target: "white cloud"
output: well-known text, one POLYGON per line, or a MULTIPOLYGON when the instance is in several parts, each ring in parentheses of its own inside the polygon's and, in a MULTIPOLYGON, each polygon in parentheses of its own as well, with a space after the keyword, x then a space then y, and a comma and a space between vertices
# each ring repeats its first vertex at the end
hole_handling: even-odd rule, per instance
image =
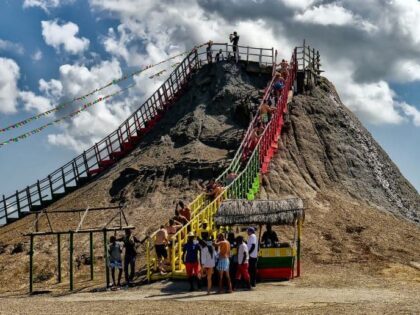
POLYGON ((389 80, 394 81, 406 83, 404 82, 410 82, 420 80, 420 64, 415 61, 417 60, 399 60, 394 63, 392 76, 389 77, 389 80))
POLYGON ((129 116, 132 110, 129 103, 124 101, 110 101, 112 102, 105 101, 97 104, 87 111, 83 112, 74 118, 63 128, 63 132, 56 134, 52 134, 48 136, 48 142, 53 145, 67 147, 77 152, 85 149, 97 142, 117 128, 121 123, 125 119, 129 116))
POLYGON ((40 79, 39 82, 39 89, 43 94, 52 99, 57 100, 62 96, 63 92, 63 88, 62 84, 59 80, 53 79, 49 81, 45 81, 44 79, 40 79))
POLYGON ((0 52, 1 50, 13 52, 20 54, 22 54, 24 53, 24 49, 22 45, 18 43, 10 42, 12 41, 4 40, 0 39, 0 52))
POLYGON ((42 51, 38 49, 38 50, 34 52, 31 56, 31 59, 34 61, 39 61, 41 60, 43 56, 42 51))
POLYGON ((41 21, 42 29, 42 34, 44 39, 47 44, 53 47, 58 50, 62 48, 67 52, 73 54, 78 54, 88 49, 90 41, 86 38, 82 37, 80 38, 76 36, 79 31, 78 25, 72 22, 68 22, 64 24, 60 25, 57 20, 50 21, 41 21))
POLYGON ((309 7, 315 3, 319 1, 320 0, 281 0, 286 6, 299 9, 305 9, 309 7))
POLYGON ((15 113, 17 110, 17 105, 16 101, 18 96, 18 91, 17 82, 20 76, 20 71, 19 67, 14 60, 0 57, 0 112, 6 114, 15 113))
POLYGON ((403 34, 409 37, 413 40, 418 44, 420 43, 420 2, 416 0, 395 0, 388 2, 389 8, 387 11, 388 14, 384 17, 388 31, 392 31, 392 29, 396 27, 401 30, 403 34))
POLYGON ((26 8, 34 7, 38 7, 42 9, 47 12, 49 12, 49 9, 56 8, 60 6, 60 5, 73 3, 76 0, 24 0, 23 7, 26 8))
POLYGON ((37 113, 41 113, 46 111, 52 109, 53 107, 49 99, 45 97, 37 95, 30 91, 20 91, 19 93, 19 97, 22 101, 24 105, 24 109, 27 111, 36 111, 37 113))
POLYGON ((60 66, 59 70, 60 74, 60 79, 64 96, 71 98, 82 95, 110 82, 114 79, 119 78, 122 74, 119 62, 114 59, 111 61, 104 61, 89 69, 85 66, 77 65, 71 65, 67 64, 60 66))
MULTIPOLYGON (((98 141, 118 127, 124 119, 130 115, 135 105, 138 105, 138 97, 134 94, 124 100, 118 100, 112 99, 98 103, 74 118, 66 124, 62 126, 62 132, 48 136, 48 142, 53 145, 67 147, 77 152, 86 148, 98 141)), ((40 89, 52 95, 60 95, 66 99, 71 99, 96 89, 110 82, 114 79, 121 77, 122 73, 119 62, 115 59, 111 61, 104 61, 90 68, 79 65, 71 65, 67 64, 60 67, 60 80, 40 81, 40 89)), ((117 90, 117 85, 101 92, 107 94, 117 90)), ((73 108, 78 108, 82 103, 75 104, 73 108)), ((96 94, 93 98, 97 99, 100 95, 96 94)))
POLYGON ((420 110, 419 110, 415 107, 404 102, 400 104, 400 106, 405 114, 407 116, 412 118, 412 121, 415 126, 420 127, 420 110))
POLYGON ((325 65, 328 70, 328 76, 335 85, 342 99, 344 104, 365 121, 375 124, 399 124, 405 120, 398 109, 399 104, 395 99, 395 92, 389 86, 387 82, 380 80, 376 82, 366 83, 358 82, 353 79, 352 74, 353 65, 348 62, 334 62, 325 65))
POLYGON ((376 28, 374 25, 353 14, 353 12, 343 7, 336 4, 326 4, 315 7, 298 14, 294 18, 295 20, 300 22, 324 25, 332 25, 339 26, 352 25, 364 30, 369 31, 375 30, 376 28))

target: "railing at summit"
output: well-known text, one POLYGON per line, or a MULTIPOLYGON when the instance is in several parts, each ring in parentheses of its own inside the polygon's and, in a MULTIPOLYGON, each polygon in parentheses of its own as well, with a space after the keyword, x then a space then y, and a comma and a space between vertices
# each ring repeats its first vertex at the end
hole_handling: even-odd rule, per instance
MULTIPOLYGON (((259 190, 260 180, 259 176, 265 163, 267 167, 272 155, 266 160, 272 146, 279 138, 283 124, 283 115, 287 110, 288 91, 291 90, 297 70, 296 49, 292 56, 289 69, 289 74, 282 92, 278 100, 275 113, 269 122, 247 161, 245 166, 238 175, 229 185, 225 187, 223 192, 212 201, 206 205, 204 194, 199 195, 189 206, 193 211, 193 217, 188 224, 184 226, 174 235, 171 247, 171 259, 170 264, 173 275, 182 268, 182 244, 185 243, 188 230, 198 233, 201 224, 205 219, 208 223, 208 229, 215 231, 213 218, 222 200, 226 198, 237 199, 250 197, 248 192, 255 193, 259 190), (197 212, 197 203, 205 207, 201 211, 197 212)), ((249 144, 251 133, 257 121, 257 117, 254 117, 250 124, 241 144, 229 166, 217 179, 224 183, 226 175, 231 171, 238 171, 242 161, 244 148, 249 144)), ((150 282, 153 271, 151 270, 157 268, 155 254, 153 250, 154 235, 153 233, 147 243, 146 256, 147 254, 147 277, 150 282)), ((277 60, 273 59, 273 77, 269 84, 261 103, 265 102, 269 96, 269 92, 274 82, 275 64, 277 60)))
MULTIPOLYGON (((0 199, 0 226, 8 223, 9 219, 13 220, 22 217, 31 212, 45 207, 58 198, 72 191, 95 175, 102 172, 134 147, 135 141, 150 130, 156 122, 167 109, 172 104, 178 99, 194 70, 207 63, 205 48, 201 45, 199 49, 193 49, 174 70, 163 84, 131 115, 112 133, 72 160, 37 182, 8 196, 3 195, 0 199)), ((272 65, 274 61, 274 53, 272 49, 238 46, 240 60, 251 62, 257 62, 264 66, 272 65)), ((218 50, 222 49, 225 57, 232 52, 232 46, 228 44, 213 43, 213 57, 218 50)), ((192 209, 199 209, 204 202, 199 196, 192 205, 192 209)), ((237 169, 238 165, 236 163, 233 169, 237 169)))

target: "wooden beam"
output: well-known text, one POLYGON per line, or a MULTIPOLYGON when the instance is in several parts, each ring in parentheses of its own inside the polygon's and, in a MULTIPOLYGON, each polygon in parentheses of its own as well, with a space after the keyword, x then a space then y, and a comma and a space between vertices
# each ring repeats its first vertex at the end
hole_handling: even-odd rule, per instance
MULTIPOLYGON (((97 233, 102 232, 105 230, 109 232, 116 231, 128 230, 132 230, 136 228, 133 226, 124 226, 122 227, 116 227, 100 228, 102 227, 96 228, 82 229, 77 232, 78 234, 85 233, 91 233, 89 232, 97 233)), ((55 231, 35 232, 23 234, 25 236, 45 236, 50 235, 65 234, 76 233, 73 229, 68 231, 55 231)))

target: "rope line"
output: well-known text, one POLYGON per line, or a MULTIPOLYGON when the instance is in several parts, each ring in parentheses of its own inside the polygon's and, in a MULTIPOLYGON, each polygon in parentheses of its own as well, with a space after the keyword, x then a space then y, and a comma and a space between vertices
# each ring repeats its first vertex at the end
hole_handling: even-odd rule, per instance
MULTIPOLYGON (((177 58, 187 54, 205 45, 206 44, 202 44, 191 49, 193 50, 186 51, 154 64, 151 64, 141 69, 125 75, 120 78, 113 80, 107 84, 92 91, 84 95, 75 98, 70 101, 64 102, 53 108, 49 110, 39 114, 33 116, 0 129, 0 134, 10 130, 19 128, 24 126, 33 121, 34 121, 58 111, 72 104, 77 101, 83 100, 90 96, 107 88, 113 85, 115 85, 126 80, 135 76, 147 70, 177 58)), ((179 63, 175 64, 178 65, 179 63)))
POLYGON ((115 92, 102 97, 100 97, 95 100, 91 102, 86 103, 81 107, 77 110, 69 114, 41 126, 37 128, 22 134, 16 137, 14 137, 0 143, 0 148, 8 144, 15 143, 20 141, 40 132, 45 129, 49 127, 62 122, 69 118, 72 118, 76 116, 85 111, 92 106, 100 102, 110 98, 127 90, 136 85, 133 84, 126 87, 115 92))

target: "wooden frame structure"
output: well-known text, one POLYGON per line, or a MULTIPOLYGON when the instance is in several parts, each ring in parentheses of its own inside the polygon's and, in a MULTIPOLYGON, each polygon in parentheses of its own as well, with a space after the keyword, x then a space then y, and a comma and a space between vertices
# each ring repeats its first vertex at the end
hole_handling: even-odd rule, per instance
POLYGON ((107 236, 108 232, 131 230, 136 227, 129 225, 124 212, 124 205, 119 206, 76 209, 49 211, 41 211, 37 212, 34 222, 34 227, 35 231, 25 234, 30 240, 29 263, 29 293, 33 294, 34 245, 35 237, 52 236, 56 236, 57 246, 57 282, 61 283, 62 279, 61 270, 61 241, 62 235, 69 235, 69 290, 73 292, 74 286, 74 234, 89 234, 90 271, 90 280, 94 280, 94 247, 93 243, 94 237, 94 233, 100 233, 103 235, 104 259, 106 274, 106 287, 110 286, 109 285, 108 256, 107 241, 107 236), (73 214, 79 214, 79 221, 76 229, 72 229, 64 231, 55 231, 48 215, 60 213, 73 214), (102 227, 83 228, 83 224, 89 212, 100 211, 105 211, 110 210, 116 212, 102 227), (42 215, 45 215, 48 224, 49 230, 45 231, 39 231, 38 223, 42 215), (109 226, 116 218, 120 218, 117 226, 109 226))

